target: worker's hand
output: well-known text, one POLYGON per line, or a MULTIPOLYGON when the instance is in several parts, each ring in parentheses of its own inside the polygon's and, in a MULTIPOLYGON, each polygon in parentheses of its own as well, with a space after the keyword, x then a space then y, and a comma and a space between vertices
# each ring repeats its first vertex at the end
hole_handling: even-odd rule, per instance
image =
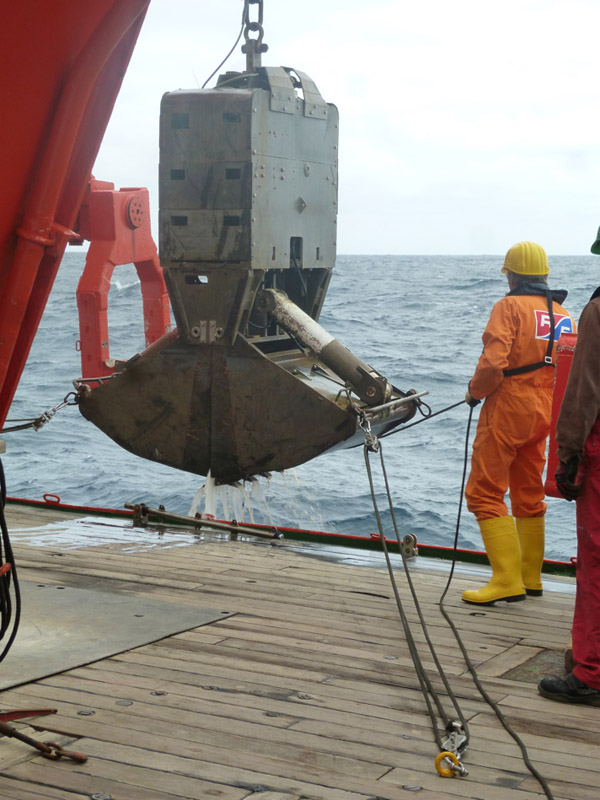
POLYGON ((465 402, 472 408, 476 407, 479 403, 480 405, 481 400, 475 398, 471 395, 469 390, 468 389, 465 395, 465 402))
POLYGON ((574 456, 566 462, 560 462, 559 466, 555 474, 555 480, 558 491, 563 497, 569 501, 576 500, 579 496, 581 492, 581 485, 576 483, 576 479, 578 470, 579 456, 574 456))

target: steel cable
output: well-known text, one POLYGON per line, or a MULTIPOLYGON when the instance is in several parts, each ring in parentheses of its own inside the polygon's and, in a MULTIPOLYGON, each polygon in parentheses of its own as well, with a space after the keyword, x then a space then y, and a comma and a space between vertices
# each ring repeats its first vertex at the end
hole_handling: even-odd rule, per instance
POLYGON ((457 517, 450 573, 445 587, 439 601, 439 610, 449 625, 461 650, 467 667, 479 692, 485 701, 494 712, 504 728, 517 744, 520 750, 526 767, 538 782, 549 800, 555 799, 545 779, 531 762, 526 746, 517 733, 513 730, 495 701, 490 696, 482 684, 458 630, 443 604, 453 578, 457 556, 458 543, 462 506, 468 461, 469 438, 472 419, 474 409, 471 406, 469 414, 466 431, 464 459, 459 506, 457 517))
MULTIPOLYGON (((423 665, 405 612, 402 604, 385 538, 374 487, 368 447, 364 446, 365 461, 374 509, 383 549, 394 595, 415 669, 432 724, 436 742, 441 750, 446 749, 437 725, 437 721, 433 710, 432 701, 434 702, 448 734, 452 732, 453 722, 445 711, 438 692, 435 690, 423 665)), ((441 678, 461 722, 468 743, 468 733, 466 721, 446 678, 445 674, 433 647, 410 574, 405 556, 400 545, 399 533, 392 510, 392 518, 405 571, 415 606, 425 638, 441 678)), ((380 456, 389 498, 389 488, 380 445, 380 456)))
MULTIPOLYGON (((538 782, 549 800, 555 800, 551 791, 546 780, 531 762, 526 746, 520 737, 511 727, 503 713, 482 684, 458 630, 444 606, 444 600, 450 587, 455 570, 463 499, 468 463, 470 432, 474 408, 470 407, 466 430, 462 477, 450 572, 446 585, 438 603, 440 612, 450 627, 461 651, 466 665, 481 696, 493 711, 504 728, 519 747, 525 765, 531 774, 538 782)), ((365 459, 374 509, 388 570, 405 632, 409 649, 426 702, 436 738, 436 743, 443 748, 428 694, 434 697, 441 717, 447 725, 448 718, 441 709, 441 701, 433 688, 420 660, 406 616, 402 607, 384 535, 373 484, 367 445, 364 446, 365 459)), ((378 444, 390 512, 407 579, 425 637, 449 697, 452 701, 462 723, 466 738, 465 750, 469 740, 468 728, 454 694, 449 685, 430 641, 405 556, 401 547, 400 536, 394 514, 392 500, 380 442, 378 444)), ((437 416, 464 403, 460 401, 403 428, 397 429, 384 435, 389 435, 437 416)))

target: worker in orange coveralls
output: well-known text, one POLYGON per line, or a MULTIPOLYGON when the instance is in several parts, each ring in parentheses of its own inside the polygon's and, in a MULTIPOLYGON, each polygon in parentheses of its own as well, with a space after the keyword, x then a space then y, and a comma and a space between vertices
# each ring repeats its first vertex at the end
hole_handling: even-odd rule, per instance
MULTIPOLYGON (((546 698, 563 702, 600 706, 600 287, 598 287, 581 313, 577 343, 556 427, 557 454, 560 462, 555 478, 558 491, 568 500, 576 500, 578 551, 577 557, 575 610, 572 633, 573 649, 572 653, 573 667, 564 679, 556 677, 545 677, 538 683, 538 691, 546 698)), ((600 256, 600 229, 591 251, 600 256)))
POLYGON ((546 506, 542 476, 545 463, 547 437, 549 433, 554 374, 555 343, 563 332, 574 332, 573 320, 561 304, 568 292, 550 290, 547 285, 548 263, 544 249, 534 242, 521 242, 508 249, 502 272, 507 274, 510 292, 495 304, 482 337, 484 348, 466 394, 466 401, 472 406, 484 399, 472 452, 471 470, 465 493, 468 508, 476 516, 492 571, 491 580, 482 589, 465 591, 461 598, 466 602, 487 606, 501 599, 511 602, 542 594, 541 569, 544 555, 546 506), (512 514, 508 514, 504 498, 509 488, 512 514))

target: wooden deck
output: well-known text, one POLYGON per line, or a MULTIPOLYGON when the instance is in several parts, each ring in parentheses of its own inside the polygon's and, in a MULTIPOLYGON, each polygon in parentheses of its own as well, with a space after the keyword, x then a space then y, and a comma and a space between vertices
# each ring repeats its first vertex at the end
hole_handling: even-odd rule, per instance
MULTIPOLYGON (((519 750, 475 688, 458 647, 436 606, 448 573, 416 567, 412 572, 436 648, 470 725, 471 743, 464 761, 469 777, 440 778, 433 767, 437 751, 382 557, 377 567, 355 565, 309 556, 296 545, 204 540, 189 534, 123 532, 114 522, 85 523, 83 536, 72 535, 74 521, 66 523, 64 543, 59 539, 63 516, 56 511, 50 528, 39 529, 39 513, 10 507, 9 520, 21 580, 66 587, 90 587, 172 603, 235 613, 216 622, 2 692, 1 708, 55 707, 59 713, 33 720, 38 735, 89 755, 87 764, 46 760, 16 740, 0 739, 0 795, 3 800, 173 800, 178 797, 199 800, 376 800, 467 798, 489 800, 534 800, 545 795, 524 765, 519 750)), ((598 800, 600 782, 600 709, 565 706, 539 697, 534 673, 513 673, 514 668, 544 654, 559 665, 569 633, 573 604, 572 580, 564 582, 565 591, 547 591, 543 597, 480 611, 459 601, 462 589, 481 583, 481 576, 458 573, 446 600, 486 688, 526 743, 533 763, 548 781, 556 800, 598 800)), ((411 621, 416 619, 401 569, 396 575, 411 621)), ((425 666, 433 664, 423 649, 425 666)))

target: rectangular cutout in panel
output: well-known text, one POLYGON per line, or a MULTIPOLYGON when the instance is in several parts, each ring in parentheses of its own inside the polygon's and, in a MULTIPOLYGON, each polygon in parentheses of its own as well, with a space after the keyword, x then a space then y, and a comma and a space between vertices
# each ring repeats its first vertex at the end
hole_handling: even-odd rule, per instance
POLYGON ((185 275, 185 283, 188 285, 193 285, 208 284, 208 277, 205 275, 185 275))
POLYGON ((170 172, 170 176, 172 180, 184 180, 185 178, 185 169, 172 169, 170 172))
POLYGON ((225 174, 226 180, 239 180, 241 177, 241 168, 226 168, 225 174))
POLYGON ((188 216, 171 216, 171 226, 187 226, 188 222, 188 216))
POLYGON ((240 216, 226 215, 228 216, 224 216, 223 222, 224 226, 240 226, 241 222, 240 216))
POLYGON ((172 129, 189 129, 189 113, 175 112, 172 116, 172 129))
POLYGON ((290 264, 302 267, 303 251, 303 237, 290 237, 290 264))
POLYGON ((236 112, 223 112, 223 120, 228 123, 240 122, 241 118, 240 114, 236 112))

